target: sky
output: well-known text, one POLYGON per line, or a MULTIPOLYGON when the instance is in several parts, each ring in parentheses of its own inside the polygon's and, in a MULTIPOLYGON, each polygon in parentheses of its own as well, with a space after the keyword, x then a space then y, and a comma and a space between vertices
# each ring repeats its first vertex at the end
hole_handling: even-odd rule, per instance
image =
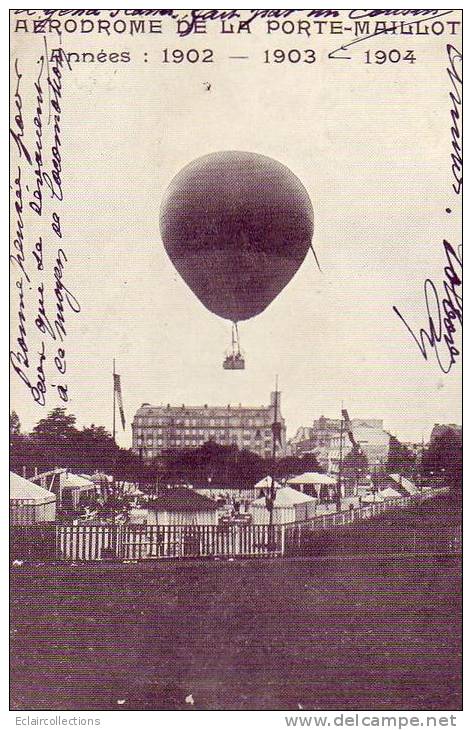
MULTIPOLYGON (((445 376, 432 358, 426 362, 392 308, 395 304, 415 329, 427 324, 422 284, 428 276, 440 286, 445 263, 441 240, 458 240, 458 215, 445 216, 444 207, 451 203, 449 164, 449 111, 444 38, 416 38, 418 63, 376 67, 364 64, 360 49, 351 61, 332 63, 325 58, 329 38, 316 37, 320 61, 310 66, 262 64, 263 49, 313 46, 300 38, 266 36, 260 28, 248 38, 217 35, 180 40, 172 36, 65 37, 66 50, 131 50, 131 64, 76 64, 64 77, 62 126, 64 198, 61 207, 67 285, 81 303, 80 314, 68 313, 67 374, 70 397, 68 410, 76 415, 79 425, 112 425, 112 360, 121 376, 127 428, 116 436, 122 446, 131 446, 131 420, 140 403, 266 405, 277 374, 289 436, 321 415, 339 416, 342 403, 353 418, 382 418, 386 429, 406 441, 427 439, 435 422, 461 422, 460 364, 445 376), (241 345, 246 356, 246 371, 223 371, 222 360, 231 340, 231 324, 207 311, 176 272, 164 249, 159 233, 159 209, 163 194, 175 174, 190 161, 213 150, 249 150, 273 157, 289 167, 301 179, 311 198, 315 215, 313 243, 322 269, 320 273, 310 252, 292 281, 261 315, 240 324, 241 345), (159 60, 163 47, 206 47, 214 48, 215 64, 164 65, 159 60), (247 51, 251 58, 244 64, 228 60, 228 55, 247 51)), ((61 402, 51 389, 45 407, 37 406, 15 373, 11 380, 12 405, 25 430, 61 402)), ((41 45, 15 38, 15 48, 27 76, 41 45)), ((399 37, 394 44, 405 49, 412 40, 399 37)))

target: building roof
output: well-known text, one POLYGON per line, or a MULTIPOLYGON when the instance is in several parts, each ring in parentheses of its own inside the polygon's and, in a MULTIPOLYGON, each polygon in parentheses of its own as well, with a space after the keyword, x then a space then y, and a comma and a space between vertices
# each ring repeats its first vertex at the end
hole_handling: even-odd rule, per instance
POLYGON ((225 406, 219 405, 179 405, 157 405, 143 404, 136 412, 135 416, 158 415, 163 416, 167 413, 172 413, 173 416, 180 414, 183 416, 188 415, 198 414, 202 412, 206 412, 223 416, 229 415, 236 416, 241 413, 248 415, 265 415, 272 409, 271 405, 248 406, 238 405, 229 405, 225 406))
POLYGON ((332 485, 336 484, 336 479, 328 475, 323 473, 311 472, 306 472, 302 474, 291 478, 287 480, 287 484, 315 484, 332 485))
POLYGON ((55 501, 56 497, 53 493, 26 479, 10 471, 10 500, 19 501, 34 501, 40 503, 47 501, 55 501))
MULTIPOLYGON (((276 496, 274 506, 277 507, 287 507, 299 503, 311 502, 316 501, 313 497, 302 493, 289 487, 282 487, 276 491, 276 496)), ((252 505, 259 506, 265 506, 266 504, 265 497, 260 497, 252 502, 252 505)))
POLYGON ((211 511, 219 509, 216 502, 208 497, 186 487, 177 487, 173 488, 168 488, 159 493, 157 497, 148 503, 148 508, 158 511, 175 511, 177 512, 188 511, 192 512, 211 511))

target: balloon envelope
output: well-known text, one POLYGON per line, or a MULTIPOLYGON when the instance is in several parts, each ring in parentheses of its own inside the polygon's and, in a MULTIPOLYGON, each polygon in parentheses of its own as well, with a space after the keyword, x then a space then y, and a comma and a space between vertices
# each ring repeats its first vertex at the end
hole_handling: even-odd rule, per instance
POLYGON ((268 157, 248 152, 227 151, 209 154, 194 160, 176 175, 165 194, 161 207, 160 226, 164 246, 177 271, 207 309, 219 316, 235 322, 250 318, 262 312, 291 280, 306 256, 313 234, 313 209, 307 192, 298 178, 284 165, 268 157))

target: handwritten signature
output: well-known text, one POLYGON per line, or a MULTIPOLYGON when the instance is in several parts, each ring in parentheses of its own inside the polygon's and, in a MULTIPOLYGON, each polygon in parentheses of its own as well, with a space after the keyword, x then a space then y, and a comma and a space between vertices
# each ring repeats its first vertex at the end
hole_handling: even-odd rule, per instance
POLYGON ((454 336, 458 329, 458 325, 462 326, 462 267, 461 246, 457 252, 451 243, 444 239, 443 246, 447 261, 444 271, 444 278, 442 282, 443 298, 441 299, 438 289, 431 279, 426 279, 424 285, 424 295, 428 322, 427 329, 423 328, 416 334, 399 311, 397 307, 393 306, 395 312, 402 321, 418 347, 424 360, 428 360, 428 355, 433 351, 442 372, 448 373, 456 362, 460 355, 460 351, 455 341, 454 336))
POLYGON ((458 70, 462 63, 462 53, 453 46, 448 43, 447 51, 449 62, 447 72, 453 87, 449 95, 452 103, 450 114, 452 123, 451 130, 451 159, 452 163, 451 168, 454 180, 453 187, 454 192, 459 195, 462 189, 462 169, 463 165, 462 152, 461 116, 460 109, 462 105, 462 69, 458 70))

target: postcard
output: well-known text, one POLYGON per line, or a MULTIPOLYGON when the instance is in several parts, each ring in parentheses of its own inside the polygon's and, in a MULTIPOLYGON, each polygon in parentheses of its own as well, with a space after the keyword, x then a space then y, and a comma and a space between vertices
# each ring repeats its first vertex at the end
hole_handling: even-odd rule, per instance
POLYGON ((85 713, 82 724, 93 724, 101 711, 283 711, 285 725, 309 724, 306 718, 361 717, 355 713, 425 713, 452 726, 461 707, 462 329, 462 10, 188 9, 10 9, 10 367, 11 709, 33 720, 48 710, 60 725, 63 712, 85 713))

